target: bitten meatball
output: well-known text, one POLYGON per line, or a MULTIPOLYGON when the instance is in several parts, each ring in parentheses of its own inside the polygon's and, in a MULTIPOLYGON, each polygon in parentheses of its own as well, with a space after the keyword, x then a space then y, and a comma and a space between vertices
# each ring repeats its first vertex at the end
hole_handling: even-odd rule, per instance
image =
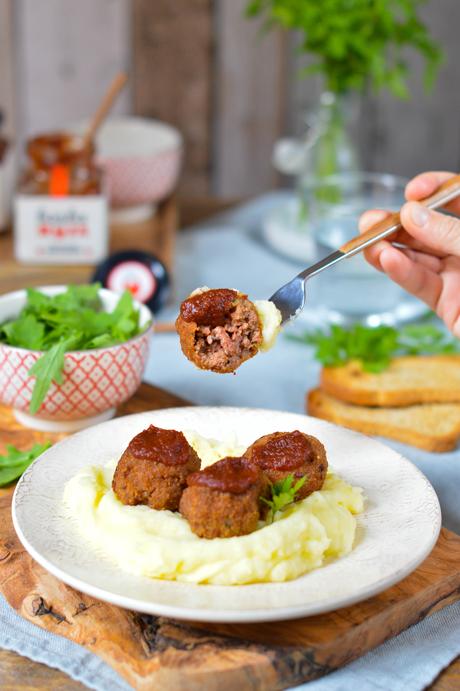
POLYGON ((327 472, 328 465, 325 448, 317 438, 298 431, 291 432, 277 432, 263 436, 254 442, 246 451, 242 457, 261 468, 272 483, 278 482, 291 474, 297 479, 306 475, 307 479, 296 495, 295 500, 301 500, 313 492, 322 488, 327 472))
POLYGON ((262 342, 262 330, 258 314, 255 307, 246 296, 234 290, 224 289, 209 289, 191 296, 181 304, 179 316, 176 321, 176 329, 179 335, 182 351, 197 367, 219 373, 233 372, 245 361, 255 356, 262 342))
POLYGON ((177 510, 182 493, 185 488, 188 475, 200 469, 200 459, 181 432, 159 428, 152 425, 150 427, 134 437, 120 458, 113 477, 112 487, 120 502, 129 505, 145 504, 154 509, 162 509, 177 510))
POLYGON ((193 532, 200 537, 209 539, 239 536, 250 533, 256 529, 261 515, 265 510, 260 501, 260 496, 267 496, 268 482, 260 468, 251 465, 241 458, 226 457, 201 471, 191 474, 187 479, 187 487, 182 496, 180 503, 180 512, 188 521, 193 532))

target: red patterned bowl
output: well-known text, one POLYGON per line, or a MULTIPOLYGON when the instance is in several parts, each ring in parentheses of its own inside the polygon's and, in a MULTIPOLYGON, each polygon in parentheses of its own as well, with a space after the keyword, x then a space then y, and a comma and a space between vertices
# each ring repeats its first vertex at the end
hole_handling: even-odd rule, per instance
MULTIPOLYGON (((181 133, 170 125, 153 119, 130 116, 110 119, 102 125, 96 137, 97 162, 106 174, 111 205, 117 211, 124 210, 142 216, 151 213, 152 206, 171 193, 176 185, 181 167, 183 143, 181 133)), ((79 131, 84 130, 86 125, 82 123, 71 128, 79 131)))
MULTIPOLYGON (((12 407, 19 422, 29 427, 49 431, 73 431, 112 418, 116 411, 116 407, 131 397, 140 384, 147 360, 150 334, 152 327, 152 314, 145 305, 135 303, 140 311, 140 322, 144 329, 139 335, 128 341, 114 346, 98 349, 67 352, 64 359, 64 373, 62 385, 52 384, 41 407, 35 415, 31 415, 28 411, 35 379, 28 376, 28 371, 40 356, 41 352, 0 344, 0 402, 12 407)), ((22 290, 0 296, 0 323, 18 314, 26 301, 26 291, 22 290)), ((101 289, 99 293, 105 309, 112 311, 120 296, 112 291, 101 289)), ((65 290, 65 286, 50 286, 38 289, 47 294, 56 294, 65 290)))

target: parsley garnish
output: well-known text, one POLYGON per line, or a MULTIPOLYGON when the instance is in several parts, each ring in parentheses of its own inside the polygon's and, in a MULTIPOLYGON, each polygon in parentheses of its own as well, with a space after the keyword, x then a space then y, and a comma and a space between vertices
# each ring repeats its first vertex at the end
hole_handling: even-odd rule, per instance
POLYGON ((404 98, 408 96, 407 80, 409 72, 408 50, 419 53, 425 61, 425 86, 431 85, 436 72, 442 60, 442 52, 438 43, 432 39, 419 11, 423 0, 337 0, 250 0, 245 8, 249 17, 262 16, 266 30, 279 25, 285 29, 297 31, 299 38, 299 50, 311 56, 310 65, 303 70, 304 74, 322 74, 327 89, 339 93, 345 93, 355 89, 363 91, 367 88, 377 91, 383 87, 388 88, 396 97, 404 98))
POLYGON ((111 346, 129 340, 140 332, 138 311, 134 306, 131 293, 125 290, 112 313, 104 312, 98 293, 100 288, 99 284, 77 286, 71 285, 64 292, 54 296, 48 296, 35 289, 27 289, 27 302, 17 317, 0 324, 0 341, 13 346, 44 352, 29 371, 29 375, 36 377, 29 412, 34 413, 38 411, 52 382, 62 383, 65 351, 74 350, 84 350, 111 346))
POLYGON ((294 478, 293 474, 290 474, 283 479, 270 485, 271 495, 271 499, 267 499, 261 496, 261 501, 268 505, 270 509, 266 519, 268 523, 272 523, 276 513, 284 509, 295 501, 295 496, 304 484, 308 476, 303 476, 294 484, 294 478))
POLYGON ((376 373, 383 371, 390 364, 392 357, 404 355, 433 354, 444 354, 460 352, 460 342, 445 332, 432 325, 427 324, 411 325, 403 327, 399 330, 389 326, 367 327, 358 324, 348 329, 335 325, 331 326, 329 331, 318 331, 301 335, 287 335, 290 340, 313 346, 315 350, 315 358, 325 366, 340 366, 352 360, 360 361, 364 370, 376 373))
POLYGON ((42 443, 36 443, 29 451, 23 451, 10 444, 6 445, 6 449, 7 453, 4 455, 0 455, 0 486, 8 485, 15 480, 20 477, 30 464, 47 449, 52 445, 49 441, 42 443))

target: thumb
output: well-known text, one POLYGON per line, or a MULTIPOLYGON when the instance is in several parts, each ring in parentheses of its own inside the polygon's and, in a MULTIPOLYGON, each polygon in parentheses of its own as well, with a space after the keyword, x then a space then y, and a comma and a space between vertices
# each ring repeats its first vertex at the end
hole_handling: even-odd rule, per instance
POLYGON ((401 214, 401 221, 404 228, 409 234, 428 248, 443 255, 450 254, 456 256, 460 256, 460 220, 454 217, 430 210, 418 202, 408 202, 402 207, 401 214))

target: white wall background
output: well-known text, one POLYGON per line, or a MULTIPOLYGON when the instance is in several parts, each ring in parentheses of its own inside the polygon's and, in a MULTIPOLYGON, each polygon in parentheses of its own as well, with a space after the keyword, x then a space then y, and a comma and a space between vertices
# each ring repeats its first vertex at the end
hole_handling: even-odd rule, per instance
MULTIPOLYGON (((14 75, 16 86, 16 114, 15 130, 22 138, 37 132, 61 127, 91 115, 113 77, 120 70, 130 71, 130 0, 13 0, 14 44, 14 75)), ((130 98, 129 87, 125 88, 114 107, 113 112, 125 113, 130 111, 130 98)))
MULTIPOLYGON (((298 80, 300 62, 295 52, 295 38, 273 34, 261 38, 258 25, 244 18, 245 0, 189 0, 189 12, 212 12, 214 34, 209 53, 209 64, 212 71, 212 102, 208 109, 200 106, 191 112, 190 131, 199 121, 200 113, 212 114, 201 129, 209 127, 212 134, 212 150, 208 169, 201 172, 206 182, 199 187, 227 197, 246 197, 276 186, 277 178, 271 164, 273 142, 281 135, 299 133, 306 110, 318 103, 318 80, 298 80)), ((132 11, 138 0, 0 0, 0 106, 8 116, 7 128, 21 138, 45 129, 60 127, 89 116, 93 112, 114 74, 121 69, 129 71, 132 51, 132 11)), ((460 22, 460 0, 431 0, 423 8, 423 14, 432 34, 443 44, 447 57, 433 93, 426 95, 421 87, 419 60, 413 60, 412 101, 400 101, 385 93, 365 99, 362 114, 356 126, 364 168, 409 175, 428 168, 458 169, 460 165, 460 44, 458 37, 460 22)), ((167 25, 174 43, 174 0, 149 0, 155 9, 152 13, 160 31, 167 25)), ((173 63, 180 51, 172 51, 170 44, 161 65, 152 64, 151 75, 147 72, 151 91, 158 88, 160 98, 165 72, 174 71, 173 63)), ((177 87, 177 102, 187 118, 187 99, 194 95, 193 86, 182 81, 177 87)), ((113 112, 130 112, 132 99, 128 87, 121 96, 113 112)), ((149 42, 157 40, 151 26, 138 28, 138 33, 150 31, 149 42)))

